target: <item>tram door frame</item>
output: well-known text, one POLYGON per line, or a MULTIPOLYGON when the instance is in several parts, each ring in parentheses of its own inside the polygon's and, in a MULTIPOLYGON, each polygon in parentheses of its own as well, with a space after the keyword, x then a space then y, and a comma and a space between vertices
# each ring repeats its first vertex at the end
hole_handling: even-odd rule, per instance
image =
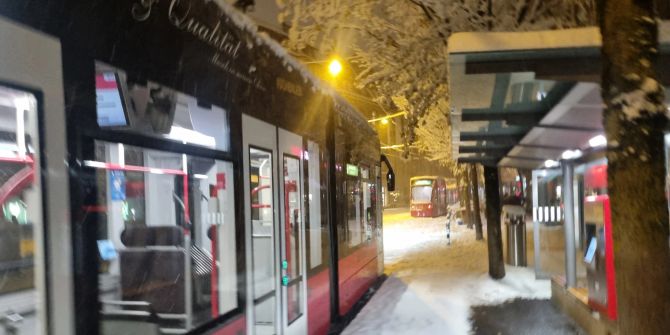
MULTIPOLYGON (((247 329, 249 334, 279 334, 294 335, 307 333, 307 281, 305 239, 305 229, 304 182, 302 137, 244 114, 242 114, 243 141, 245 218, 245 230, 247 266, 246 273, 247 283, 247 329), (266 152, 271 155, 272 203, 271 207, 273 222, 271 231, 272 237, 272 249, 273 279, 273 323, 264 325, 257 323, 256 306, 263 303, 260 299, 271 299, 266 295, 256 296, 254 253, 260 250, 254 250, 253 240, 265 237, 254 235, 252 212, 251 183, 251 150, 266 152), (298 161, 299 177, 294 192, 299 207, 297 217, 294 210, 287 213, 289 207, 286 203, 290 191, 285 188, 285 159, 293 159, 298 161), (288 226, 286 220, 289 216, 299 221, 291 229, 298 228, 298 255, 290 255, 291 259, 286 259, 289 254, 288 248, 294 243, 287 234, 288 226), (289 294, 289 287, 297 284, 299 294, 298 302, 300 313, 293 320, 289 320, 289 300, 294 298, 295 291, 289 294), (298 260, 297 276, 291 278, 289 271, 294 265, 292 260, 298 260)), ((260 188, 260 178, 267 178, 259 173, 257 177, 260 188)), ((264 204, 259 203, 257 207, 263 209, 264 204)))
POLYGON ((40 224, 34 227, 33 237, 35 241, 35 289, 38 295, 36 317, 39 323, 36 327, 40 334, 74 334, 74 298, 70 220, 69 187, 67 166, 63 163, 66 159, 65 118, 62 53, 60 41, 52 36, 13 22, 0 15, 0 85, 32 94, 37 100, 37 109, 39 140, 39 159, 34 184, 40 187, 42 209, 40 224))

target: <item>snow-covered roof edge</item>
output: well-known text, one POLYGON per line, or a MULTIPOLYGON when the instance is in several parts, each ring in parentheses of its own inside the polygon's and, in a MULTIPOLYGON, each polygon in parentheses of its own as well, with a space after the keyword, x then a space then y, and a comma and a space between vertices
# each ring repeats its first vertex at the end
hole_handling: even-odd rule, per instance
MULTIPOLYGON (((590 27, 555 30, 524 32, 462 32, 452 34, 448 41, 448 54, 454 54, 504 51, 523 50, 546 49, 601 47, 601 37, 599 27, 590 27)), ((659 28, 659 43, 664 44, 670 44, 670 21, 660 21, 659 28)))
POLYGON ((367 120, 345 99, 338 94, 332 87, 315 76, 306 66, 290 55, 286 49, 279 43, 266 34, 259 33, 257 24, 249 17, 241 13, 230 4, 223 0, 214 0, 225 14, 230 18, 232 23, 240 29, 249 33, 256 38, 256 43, 260 45, 264 45, 271 49, 275 55, 284 60, 284 66, 290 71, 297 69, 305 81, 305 83, 310 82, 314 91, 318 91, 325 95, 328 95, 334 98, 335 103, 343 106, 342 110, 354 115, 349 115, 367 124, 367 120))
POLYGON ((270 48, 272 52, 284 61, 284 65, 290 72, 294 69, 298 70, 304 79, 312 83, 313 87, 326 94, 332 95, 334 93, 333 89, 311 73, 303 64, 289 54, 287 50, 279 43, 266 34, 259 32, 258 27, 252 19, 241 13, 230 4, 223 0, 214 0, 222 10, 231 20, 234 25, 254 36, 258 45, 264 45, 270 48))

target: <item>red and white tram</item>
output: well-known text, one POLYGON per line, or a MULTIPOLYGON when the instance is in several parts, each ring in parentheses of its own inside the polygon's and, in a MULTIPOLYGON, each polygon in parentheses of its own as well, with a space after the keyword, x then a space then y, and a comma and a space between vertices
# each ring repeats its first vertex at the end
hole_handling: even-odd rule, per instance
POLYGON ((410 178, 410 214, 414 217, 436 217, 446 215, 449 202, 453 197, 453 188, 448 189, 447 179, 440 176, 417 176, 410 178))
MULTIPOLYGON (((222 0, 35 0, 0 2, 0 266, 0 332, 23 334, 323 334, 353 313, 356 304, 382 273, 381 173, 379 140, 364 118, 334 93, 330 93, 274 42, 256 32, 252 24, 222 0)), ((392 189, 393 175, 389 165, 389 185, 392 189)))

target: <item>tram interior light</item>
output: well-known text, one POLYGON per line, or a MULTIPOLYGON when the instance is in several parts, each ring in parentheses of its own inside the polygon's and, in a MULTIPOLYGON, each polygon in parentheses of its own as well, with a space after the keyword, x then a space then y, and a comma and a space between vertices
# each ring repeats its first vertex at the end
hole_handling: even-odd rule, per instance
POLYGON ((150 173, 159 174, 165 174, 163 173, 165 172, 160 169, 154 168, 150 168, 149 171, 150 173))
POLYGON ((200 132, 193 130, 177 126, 172 126, 170 132, 166 137, 186 143, 196 144, 212 148, 216 147, 216 141, 214 137, 208 136, 200 132))
POLYGON ((21 209, 18 203, 14 202, 8 205, 8 209, 10 214, 14 216, 18 216, 20 213, 21 209))
POLYGON ((84 160, 84 165, 89 167, 98 168, 106 168, 107 166, 107 164, 103 162, 86 160, 85 162, 84 160))
POLYGON ((23 97, 18 97, 14 99, 14 104, 17 111, 25 111, 30 109, 30 100, 26 97, 21 96, 23 97))
POLYGON ((601 134, 599 134, 589 139, 589 146, 593 148, 605 146, 607 144, 607 140, 605 136, 601 134))
POLYGON ((4 214, 5 219, 9 222, 15 222, 22 225, 28 223, 27 206, 24 202, 17 198, 9 201, 2 207, 4 214))
POLYGON ((17 155, 15 151, 10 150, 6 150, 2 148, 0 148, 0 158, 15 158, 17 155))

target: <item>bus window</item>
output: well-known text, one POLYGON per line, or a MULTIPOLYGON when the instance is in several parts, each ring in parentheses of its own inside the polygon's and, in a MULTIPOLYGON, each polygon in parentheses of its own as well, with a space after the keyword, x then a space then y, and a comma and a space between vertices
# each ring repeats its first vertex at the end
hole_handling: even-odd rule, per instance
POLYGON ((0 334, 41 334, 41 328, 38 320, 43 319, 43 311, 38 303, 44 300, 44 293, 40 288, 40 278, 43 274, 39 265, 43 263, 41 238, 42 226, 42 194, 40 186, 39 159, 39 137, 37 118, 37 101, 33 95, 22 91, 0 86, 0 321, 0 334))

